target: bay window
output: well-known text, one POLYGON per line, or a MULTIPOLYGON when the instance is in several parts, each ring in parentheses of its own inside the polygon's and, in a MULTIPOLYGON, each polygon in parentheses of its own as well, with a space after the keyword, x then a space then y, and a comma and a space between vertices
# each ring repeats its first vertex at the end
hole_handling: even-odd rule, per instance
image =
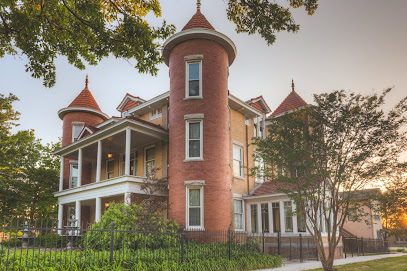
POLYGON ((144 157, 145 161, 145 176, 148 176, 153 173, 153 171, 155 167, 155 147, 150 147, 145 149, 145 153, 144 157))
POLYGON ((258 228, 257 211, 257 204, 253 204, 251 205, 250 206, 250 213, 251 231, 253 233, 258 233, 258 228))

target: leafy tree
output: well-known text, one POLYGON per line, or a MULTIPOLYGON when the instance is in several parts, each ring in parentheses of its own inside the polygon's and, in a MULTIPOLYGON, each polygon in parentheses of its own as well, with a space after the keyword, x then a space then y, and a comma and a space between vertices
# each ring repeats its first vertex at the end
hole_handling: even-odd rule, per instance
MULTIPOLYGON (((159 51, 161 41, 175 32, 175 27, 163 21, 160 27, 152 27, 145 18, 150 12, 156 17, 161 17, 161 8, 159 0, 18 0, 0 1, 0 58, 7 54, 21 54, 27 56, 26 71, 31 73, 34 78, 43 78, 45 86, 52 87, 55 83, 55 67, 54 60, 59 55, 65 56, 69 63, 80 69, 85 69, 84 60, 91 65, 95 65, 103 58, 111 54, 118 58, 133 59, 137 61, 135 67, 139 72, 157 75, 157 65, 163 61, 159 51)), ((295 23, 289 8, 266 0, 228 0, 227 18, 235 23, 237 32, 243 32, 251 34, 258 33, 271 45, 275 40, 275 32, 284 31, 298 32, 299 26, 295 23)), ((309 15, 313 14, 317 7, 317 0, 287 0, 288 4, 294 8, 304 6, 309 15)))
POLYGON ((11 127, 18 125, 14 122, 18 120, 19 113, 13 110, 12 103, 18 100, 15 96, 11 94, 7 97, 0 93, 1 116, 0 129, 1 140, 0 141, 0 218, 25 215, 30 218, 39 218, 51 216, 55 216, 55 207, 57 202, 52 193, 58 190, 59 160, 51 154, 51 150, 59 146, 59 144, 54 144, 42 145, 40 140, 35 138, 33 130, 23 131, 19 131, 13 135, 11 127))
POLYGON ((271 118, 269 129, 270 134, 264 139, 258 138, 254 140, 259 152, 257 159, 261 158, 268 166, 253 171, 260 170, 272 182, 279 182, 281 186, 280 191, 288 194, 295 203, 297 215, 305 215, 308 222, 305 226, 316 241, 320 260, 325 270, 333 270, 333 266, 335 250, 340 240, 339 235, 356 199, 352 197, 358 194, 350 192, 363 189, 366 185, 384 178, 388 172, 392 172, 399 165, 398 158, 400 153, 407 149, 407 141, 406 132, 401 131, 406 123, 406 119, 403 115, 407 109, 407 98, 402 99, 393 109, 386 113, 381 108, 390 89, 386 89, 382 94, 362 95, 340 91, 335 91, 314 96, 315 105, 294 111, 278 118, 271 118), (328 246, 325 251, 321 232, 326 228, 328 246))
POLYGON ((397 169, 393 171, 388 173, 386 177, 383 181, 383 185, 386 189, 384 193, 379 197, 379 202, 380 202, 382 219, 384 228, 389 229, 391 235, 402 237, 407 237, 407 212, 406 214, 407 206, 407 163, 405 163, 400 165, 397 169))

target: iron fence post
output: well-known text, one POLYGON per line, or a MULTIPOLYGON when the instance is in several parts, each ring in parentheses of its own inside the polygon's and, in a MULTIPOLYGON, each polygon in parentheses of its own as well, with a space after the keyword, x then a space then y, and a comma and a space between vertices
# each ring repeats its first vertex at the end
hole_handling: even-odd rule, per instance
POLYGON ((228 255, 230 261, 231 259, 231 230, 229 227, 228 232, 228 241, 229 253, 228 255))
POLYGON ((302 264, 303 260, 303 253, 302 234, 299 234, 300 248, 300 261, 302 264))
POLYGON ((110 244, 110 264, 114 263, 113 262, 113 254, 114 238, 114 223, 112 220, 111 225, 111 229, 110 244))
POLYGON ((264 255, 265 252, 265 235, 263 230, 262 235, 262 251, 264 255))
POLYGON ((359 241, 358 237, 356 237, 356 241, 357 251, 357 255, 358 257, 360 253, 359 248, 359 241))
POLYGON ((281 234, 279 230, 278 232, 278 255, 282 256, 281 255, 281 234))
POLYGON ((181 225, 181 264, 184 260, 184 241, 185 243, 184 236, 184 227, 185 226, 181 225))
POLYGON ((362 255, 365 256, 364 249, 364 241, 363 237, 361 238, 362 242, 362 255))
POLYGON ((341 237, 343 238, 343 252, 345 255, 345 260, 346 258, 346 238, 345 237, 341 237))

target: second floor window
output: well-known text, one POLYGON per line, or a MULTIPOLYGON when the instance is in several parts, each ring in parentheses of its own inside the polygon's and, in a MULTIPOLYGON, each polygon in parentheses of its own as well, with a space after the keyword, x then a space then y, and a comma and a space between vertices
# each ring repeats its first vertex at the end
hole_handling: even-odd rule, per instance
MULTIPOLYGON (((130 175, 137 176, 138 155, 138 151, 136 151, 130 153, 130 175)), ((122 157, 121 170, 120 168, 121 175, 125 175, 125 154, 123 154, 122 157)))
POLYGON ((114 177, 114 160, 112 159, 106 161, 106 179, 110 179, 114 177))
POLYGON ((193 159, 202 158, 202 120, 198 120, 196 121, 187 121, 186 148, 186 159, 193 159))
POLYGON ((196 62, 187 62, 186 65, 186 98, 191 97, 202 97, 202 89, 201 73, 202 63, 203 62, 200 61, 196 62))
POLYGON ((146 149, 145 150, 145 168, 146 176, 147 176, 152 173, 154 168, 155 168, 155 147, 151 147, 146 149))
POLYGON ((74 188, 77 187, 78 179, 78 165, 76 164, 71 164, 70 167, 70 188, 74 188))
POLYGON ((76 141, 77 139, 84 127, 84 123, 82 122, 76 122, 72 123, 72 142, 76 141))
POLYGON ((243 159, 243 147, 237 145, 233 145, 233 173, 235 177, 239 177, 244 178, 243 159))

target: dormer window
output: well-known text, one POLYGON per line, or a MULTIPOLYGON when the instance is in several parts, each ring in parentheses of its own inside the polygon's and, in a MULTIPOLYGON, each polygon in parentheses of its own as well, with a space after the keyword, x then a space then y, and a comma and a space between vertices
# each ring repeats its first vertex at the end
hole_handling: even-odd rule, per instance
POLYGON ((161 109, 154 110, 151 112, 150 113, 150 120, 155 120, 153 119, 161 118, 162 116, 162 109, 160 108, 161 109))
POLYGON ((189 56, 185 57, 186 65, 186 91, 185 98, 188 99, 202 99, 202 62, 203 56, 201 55, 192 55, 194 56, 189 56))
POLYGON ((73 122, 72 125, 72 142, 76 141, 81 131, 82 131, 85 124, 84 122, 73 122))

